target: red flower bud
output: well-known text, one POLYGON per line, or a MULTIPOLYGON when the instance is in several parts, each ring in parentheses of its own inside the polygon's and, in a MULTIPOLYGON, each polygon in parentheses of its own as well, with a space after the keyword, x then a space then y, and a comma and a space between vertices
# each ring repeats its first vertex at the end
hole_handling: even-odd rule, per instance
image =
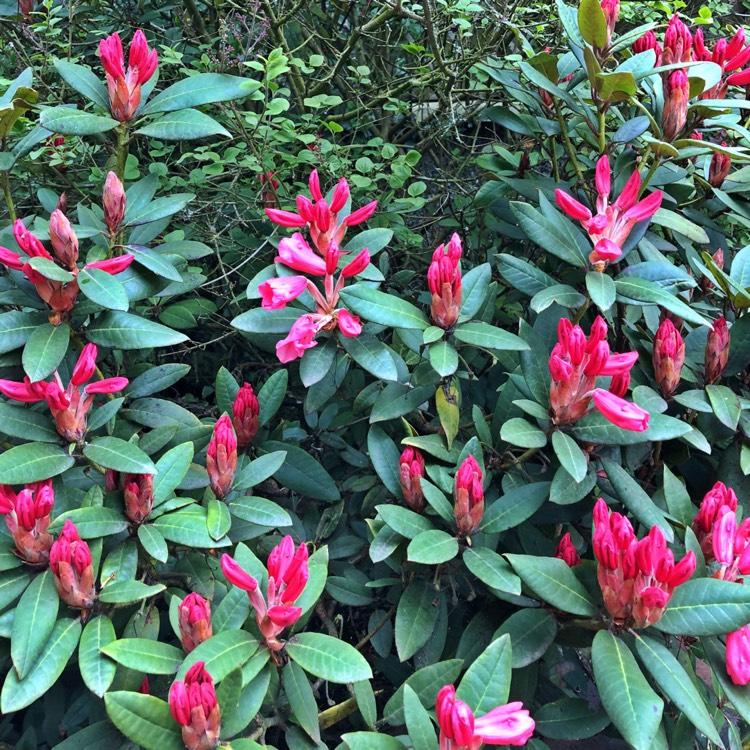
POLYGON ((212 490, 218 499, 224 499, 231 489, 237 467, 237 440, 231 420, 225 413, 215 424, 212 438, 207 449, 206 466, 212 490))
POLYGON ((49 558, 55 584, 60 598, 70 607, 80 609, 89 608, 94 602, 96 598, 94 583, 94 573, 90 551, 88 545, 80 537, 74 524, 69 519, 65 523, 59 538, 52 545, 49 558))
POLYGON ((124 474, 122 479, 125 510, 127 517, 136 525, 141 524, 150 514, 153 508, 154 501, 153 488, 153 476, 148 474, 124 474))
POLYGON ((78 260, 79 248, 78 240, 68 219, 61 210, 57 209, 51 214, 49 225, 49 230, 50 238, 55 256, 60 263, 70 270, 75 269, 78 260))
POLYGON ((424 510, 424 498, 421 486, 421 479, 425 473, 425 463, 422 453, 415 448, 407 447, 401 454, 399 462, 399 475, 401 487, 406 504, 415 512, 420 513, 424 510))
POLYGON ((730 347, 730 333, 725 318, 722 316, 714 322, 708 334, 705 355, 705 381, 706 385, 715 383, 721 376, 726 366, 729 357, 730 347))
POLYGON ((124 218, 126 206, 126 197, 123 184, 114 172, 110 171, 106 177, 103 193, 103 199, 104 217, 105 223, 111 235, 114 235, 119 229, 124 218))
POLYGON ((260 409, 258 400, 251 384, 245 382, 238 392, 233 405, 233 416, 232 421, 237 437, 239 447, 244 448, 252 442, 259 429, 259 415, 260 409))
POLYGON ((193 592, 186 597, 178 607, 178 620, 182 645, 186 653, 190 653, 198 645, 212 636, 211 614, 210 603, 197 593, 193 592))
POLYGON ((458 531, 465 536, 471 535, 479 528, 484 512, 483 472, 473 455, 468 455, 457 471, 455 477, 454 502, 454 516, 458 531))

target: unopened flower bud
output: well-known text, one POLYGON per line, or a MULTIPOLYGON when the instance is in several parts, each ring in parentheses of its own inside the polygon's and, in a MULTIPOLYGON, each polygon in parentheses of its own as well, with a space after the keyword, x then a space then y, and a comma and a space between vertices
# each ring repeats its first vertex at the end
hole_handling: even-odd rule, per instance
POLYGON ((685 344, 683 338, 670 320, 666 318, 661 324, 654 339, 653 354, 653 361, 655 377, 662 395, 667 398, 673 394, 679 385, 681 372, 684 363, 685 353, 685 344))
POLYGON ((91 554, 87 543, 81 540, 75 525, 67 519, 59 538, 52 545, 49 558, 56 588, 61 599, 71 608, 84 609, 88 608, 95 602, 96 594, 94 583, 94 573, 91 554))
MULTIPOLYGON (((729 173, 731 166, 731 158, 727 155, 716 151, 713 155, 710 162, 708 181, 711 186, 717 189, 721 187, 729 173)), ((726 147, 727 143, 723 142, 721 146, 726 147)))
POLYGON ((424 509, 424 497, 421 486, 421 481, 425 473, 425 463, 424 458, 420 451, 409 446, 402 453, 399 460, 399 475, 401 487, 405 502, 414 512, 421 513, 424 509))
POLYGON ((682 131, 686 125, 688 104, 690 96, 688 76, 682 68, 672 71, 667 80, 664 89, 664 106, 662 120, 663 141, 672 142, 682 131))
POLYGON ((708 333, 705 355, 705 385, 713 384, 720 378, 727 364, 730 350, 730 333, 725 318, 722 316, 714 322, 708 333))
POLYGON ((211 487, 217 498, 224 499, 231 489, 237 467, 237 440, 231 420, 225 413, 215 424, 212 438, 208 446, 207 452, 206 465, 211 487))
POLYGON ((211 614, 210 603, 197 593, 193 592, 182 601, 178 608, 178 618, 181 641, 185 652, 189 653, 201 643, 209 639, 212 635, 211 614))
POLYGON ((175 681, 169 691, 169 707, 173 718, 181 727, 183 741, 187 750, 211 750, 218 745, 220 732, 220 710, 211 676, 204 667, 204 661, 198 661, 186 673, 184 681, 175 681))
POLYGON ((123 493, 126 516, 136 525, 141 524, 150 514, 153 508, 154 501, 153 488, 153 476, 149 474, 124 474, 123 479, 123 493))
POLYGON ((50 217, 49 228, 50 239, 53 247, 54 254, 58 261, 70 270, 75 269, 78 258, 79 248, 78 240, 69 221, 62 211, 56 209, 50 217))
POLYGON ((580 564, 581 562, 580 556, 576 548, 573 544, 571 538, 570 533, 566 533, 561 539, 555 551, 555 557, 564 560, 569 567, 574 567, 580 564))
POLYGON ((477 530, 481 522, 484 512, 483 474, 477 460, 470 454, 457 470, 455 478, 454 501, 454 517, 458 531, 465 536, 469 536, 477 530))
POLYGON ((110 171, 106 177, 103 193, 103 202, 105 223, 111 235, 117 233, 124 217, 126 206, 126 197, 122 182, 120 180, 114 172, 110 171))
POLYGON ((233 415, 232 422, 236 433, 238 446, 243 449, 252 442, 259 429, 259 403, 251 384, 246 382, 239 390, 233 404, 233 415))

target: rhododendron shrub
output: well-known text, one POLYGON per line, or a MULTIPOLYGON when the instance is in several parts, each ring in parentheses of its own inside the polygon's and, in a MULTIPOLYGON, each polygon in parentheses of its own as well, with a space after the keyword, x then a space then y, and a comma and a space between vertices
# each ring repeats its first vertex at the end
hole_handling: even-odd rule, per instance
MULTIPOLYGON (((743 247, 748 223, 744 86, 750 83, 750 46, 739 26, 726 35, 677 15, 634 27, 617 0, 582 0, 576 8, 557 2, 555 43, 537 50, 531 35, 508 56, 474 60, 471 74, 504 141, 471 153, 483 181, 463 215, 443 213, 442 194, 429 199, 436 223, 426 232, 385 173, 343 156, 359 137, 337 124, 337 113, 359 105, 305 86, 316 65, 276 48, 245 60, 242 76, 216 72, 211 54, 177 80, 179 54, 161 29, 112 30, 71 61, 55 60, 56 87, 31 88, 36 71, 23 71, 3 95, 0 119, 34 99, 2 134, 0 154, 14 159, 8 218, 0 217, 0 508, 0 640, 5 667, 0 688, 0 743, 16 747, 143 747, 147 750, 278 749, 395 750, 479 750, 484 747, 742 747, 750 719, 750 331, 750 248, 743 247), (176 192, 175 162, 210 161, 214 141, 228 135, 247 179, 223 188, 237 197, 243 232, 225 231, 218 210, 206 245, 193 223, 194 194, 176 192), (96 185, 26 194, 18 175, 36 137, 86 145, 96 185), (315 109, 337 148, 306 142, 294 128, 315 109), (308 92, 277 121, 283 91, 308 92), (292 139, 300 153, 280 157, 272 137, 292 139), (275 126, 244 127, 261 110, 275 126)), ((429 26, 431 5, 363 3, 351 41, 390 19, 429 26)), ((284 9, 272 25, 274 44, 286 45, 284 9)), ((333 79, 350 75, 345 49, 333 79)), ((453 175, 442 174, 433 184, 448 193, 453 175)), ((423 54, 419 69, 447 64, 423 54)))

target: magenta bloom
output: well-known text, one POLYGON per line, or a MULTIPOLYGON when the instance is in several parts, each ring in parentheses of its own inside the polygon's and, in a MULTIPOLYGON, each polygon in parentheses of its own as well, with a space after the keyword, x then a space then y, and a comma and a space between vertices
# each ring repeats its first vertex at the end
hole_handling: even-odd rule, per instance
POLYGON ((636 170, 628 180, 621 194, 612 205, 609 204, 611 177, 611 170, 608 157, 604 155, 597 161, 596 182, 598 197, 596 203, 597 212, 594 216, 587 207, 571 196, 558 188, 555 193, 557 204, 564 213, 580 222, 589 235, 595 247, 589 257, 590 262, 594 265, 604 261, 612 261, 621 255, 623 246, 635 224, 652 217, 660 207, 662 199, 662 191, 655 191, 641 201, 637 200, 641 182, 640 173, 636 170))
POLYGON ((308 244, 300 233, 296 233, 290 238, 284 238, 280 241, 278 250, 279 254, 275 261, 283 264, 294 270, 317 276, 322 276, 326 274, 326 264, 323 258, 317 255, 308 244))
POLYGON ((294 276, 290 277, 280 277, 271 279, 259 285, 258 290, 262 297, 262 308, 272 310, 283 309, 287 303, 299 297, 307 288, 308 280, 302 276, 294 276))
POLYGON ((609 421, 622 429, 639 432, 644 431, 648 428, 650 413, 631 402, 626 401, 618 396, 608 391, 597 388, 592 391, 592 395, 595 406, 609 421))
POLYGON ((292 326, 286 338, 276 344, 276 348, 278 359, 283 363, 287 363, 302 356, 306 350, 318 345, 314 338, 318 331, 318 325, 314 316, 310 314, 306 314, 301 316, 292 326))
POLYGON ((735 685, 746 685, 750 683, 750 625, 747 625, 737 631, 729 634, 726 639, 726 660, 727 672, 735 685))

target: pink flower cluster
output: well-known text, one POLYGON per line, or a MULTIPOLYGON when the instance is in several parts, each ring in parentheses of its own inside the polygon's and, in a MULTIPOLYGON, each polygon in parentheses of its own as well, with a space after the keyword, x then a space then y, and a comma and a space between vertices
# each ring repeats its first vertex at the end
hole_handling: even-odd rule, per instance
POLYGON ((224 499, 230 491, 236 474, 238 458, 237 451, 238 444, 231 418, 226 413, 215 423, 212 437, 207 448, 206 461, 206 466, 211 488, 218 499, 224 499))
POLYGON ((424 510, 424 497, 421 486, 421 480, 425 474, 425 461, 423 455, 418 449, 408 446, 402 453, 399 460, 399 473, 400 483, 405 502, 411 510, 420 513, 424 510))
POLYGON ((301 275, 273 278, 259 285, 263 308, 271 310, 283 309, 286 305, 306 291, 312 296, 317 312, 303 314, 292 326, 287 336, 276 345, 277 356, 283 364, 302 356, 306 350, 317 345, 316 336, 321 332, 339 329, 345 337, 357 337, 361 332, 360 320, 344 308, 338 307, 340 293, 347 279, 360 274, 369 265, 370 257, 366 248, 342 268, 337 280, 335 277, 343 251, 339 247, 347 228, 361 223, 371 217, 377 204, 373 202, 339 220, 338 215, 349 200, 349 185, 343 177, 335 188, 330 207, 321 193, 317 171, 313 170, 310 177, 310 190, 315 203, 301 194, 297 199, 299 214, 267 208, 266 213, 272 221, 287 227, 308 227, 314 246, 314 250, 298 232, 280 241, 275 262, 295 271, 323 279, 322 292, 311 279, 301 275))
POLYGON ((128 66, 126 71, 122 42, 117 32, 99 42, 99 55, 105 71, 110 102, 111 114, 117 121, 126 122, 133 118, 140 104, 141 96, 141 86, 151 78, 158 66, 158 55, 156 51, 149 48, 146 38, 142 30, 137 30, 133 36, 128 57, 128 66))
POLYGON ((641 185, 641 176, 638 170, 633 172, 620 195, 613 204, 609 203, 611 188, 611 169, 608 157, 605 155, 599 158, 596 167, 596 184, 597 196, 595 216, 585 205, 560 189, 555 190, 556 203, 570 217, 579 221, 587 232, 595 248, 588 258, 596 270, 603 270, 607 262, 613 262, 620 258, 623 246, 636 223, 650 219, 660 207, 662 199, 662 191, 656 190, 639 202, 638 197, 641 185))
POLYGON ((210 603, 198 593, 192 592, 182 601, 178 608, 178 620, 181 642, 186 653, 190 653, 201 643, 212 637, 212 628, 210 603))
POLYGON ((551 376, 550 403, 554 424, 561 425, 573 423, 585 415, 592 401, 597 409, 612 423, 623 429, 641 432, 647 429, 650 415, 646 411, 622 398, 629 386, 631 369, 638 357, 636 352, 611 354, 606 340, 608 329, 606 322, 599 315, 593 323, 588 340, 579 325, 574 326, 567 318, 560 319, 558 326, 558 342, 552 350, 549 361, 549 368, 551 376), (595 387, 598 376, 612 376, 609 391, 595 387))
POLYGON ((34 403, 46 401, 53 416, 58 433, 70 443, 79 443, 86 433, 88 412, 93 404, 95 395, 119 392, 128 385, 128 379, 123 377, 108 378, 83 386, 92 378, 96 371, 97 346, 93 344, 87 344, 82 351, 74 368, 68 386, 65 388, 59 375, 56 370, 51 381, 40 380, 32 383, 28 376, 21 382, 0 379, 0 392, 9 398, 24 403, 34 403))
POLYGON ((96 600, 95 577, 90 549, 86 542, 82 541, 74 524, 67 520, 58 539, 52 544, 49 560, 55 583, 59 596, 68 606, 78 609, 88 609, 96 600))
POLYGON ((43 564, 48 561, 53 540, 47 529, 51 521, 50 514, 54 504, 54 493, 51 479, 25 485, 24 489, 17 493, 8 485, 0 485, 0 514, 5 515, 6 524, 16 546, 15 552, 23 560, 31 565, 43 564))
POLYGON ((713 537, 716 521, 727 510, 734 513, 738 506, 738 499, 733 489, 729 488, 721 481, 717 481, 712 488, 704 497, 693 523, 693 529, 699 542, 706 562, 710 563, 715 560, 714 553, 713 537))
POLYGON ((484 515, 484 506, 483 473, 481 467, 474 457, 470 453, 462 463, 456 472, 454 484, 454 517, 457 529, 462 536, 470 536, 478 529, 484 515))
POLYGON ((695 554, 690 550, 677 565, 662 532, 658 527, 654 526, 646 537, 638 541, 629 520, 617 512, 610 512, 605 501, 600 498, 594 507, 594 552, 598 562, 597 574, 606 609, 618 626, 629 625, 636 628, 648 627, 660 619, 675 588, 689 579, 696 569, 695 554))
POLYGON ((306 586, 309 576, 307 546, 302 542, 296 550, 292 537, 287 535, 271 552, 267 561, 268 581, 267 598, 259 591, 258 581, 248 573, 229 555, 223 554, 221 561, 221 566, 225 576, 229 582, 248 593, 249 600, 255 611, 256 622, 265 640, 267 647, 272 651, 279 651, 283 646, 283 642, 278 639, 283 630, 296 622, 302 614, 302 608, 293 605, 306 586))
POLYGON ((427 277, 429 290, 431 294, 431 317, 434 324, 444 329, 450 329, 455 325, 459 317, 462 297, 462 278, 460 264, 462 249, 460 237, 455 232, 446 246, 442 245, 437 247, 433 254, 427 277))
POLYGON ((526 744, 535 730, 535 723, 520 701, 496 707, 481 717, 475 717, 471 708, 463 701, 457 698, 454 686, 446 685, 437 693, 436 712, 440 730, 439 743, 439 750, 478 750, 484 744, 522 746, 526 744))
POLYGON ((661 324, 654 339, 652 354, 655 377, 662 395, 667 399, 674 393, 679 385, 685 357, 685 344, 682 336, 670 319, 666 318, 661 324))
POLYGON ((181 727, 182 739, 187 750, 211 750, 218 745, 221 728, 221 717, 212 677, 206 669, 204 661, 197 661, 187 672, 184 679, 175 681, 170 688, 168 699, 170 711, 173 718, 181 727))

